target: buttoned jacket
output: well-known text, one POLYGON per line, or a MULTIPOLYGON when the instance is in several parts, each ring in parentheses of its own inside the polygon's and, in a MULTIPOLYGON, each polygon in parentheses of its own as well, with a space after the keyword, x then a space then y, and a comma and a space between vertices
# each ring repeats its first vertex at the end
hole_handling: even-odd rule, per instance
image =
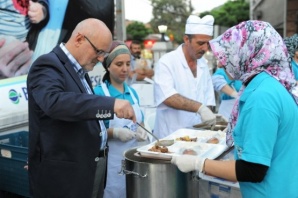
MULTIPOLYGON (((71 62, 58 45, 49 53, 38 58, 33 64, 28 75, 27 83, 29 110, 29 173, 30 189, 34 197, 70 197, 72 198, 91 197, 96 167, 101 140, 99 136, 101 129, 98 121, 99 117, 107 117, 103 119, 113 119, 115 99, 110 97, 98 96, 87 93, 82 83, 71 62), (103 116, 108 111, 110 116, 103 116)), ((91 88, 91 83, 87 74, 86 79, 91 88)))

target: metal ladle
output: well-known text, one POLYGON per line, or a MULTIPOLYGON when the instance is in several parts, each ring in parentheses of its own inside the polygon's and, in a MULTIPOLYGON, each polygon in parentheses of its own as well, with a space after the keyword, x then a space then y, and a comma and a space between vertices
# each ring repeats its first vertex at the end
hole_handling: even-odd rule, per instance
POLYGON ((174 144, 174 140, 159 140, 159 138, 158 138, 151 132, 144 127, 140 124, 137 122, 136 123, 137 125, 144 129, 144 130, 155 138, 157 142, 154 144, 157 146, 170 146, 174 144))

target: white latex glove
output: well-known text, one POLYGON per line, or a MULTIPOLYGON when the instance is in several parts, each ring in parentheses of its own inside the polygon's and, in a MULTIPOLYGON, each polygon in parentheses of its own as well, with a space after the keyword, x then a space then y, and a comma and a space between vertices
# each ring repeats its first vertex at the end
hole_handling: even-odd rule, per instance
POLYGON ((173 164, 177 165, 177 166, 180 171, 187 173, 185 172, 196 171, 203 172, 204 165, 206 158, 201 158, 196 156, 190 155, 182 155, 178 156, 173 156, 171 162, 173 164))
POLYGON ((197 112, 201 117, 202 123, 209 125, 214 125, 216 122, 216 115, 207 107, 205 105, 201 105, 197 112))
POLYGON ((238 92, 234 91, 233 90, 232 94, 230 94, 231 97, 238 98, 238 92))
POLYGON ((143 141, 147 140, 147 133, 143 128, 139 126, 137 129, 136 133, 136 137, 137 141, 143 141))
POLYGON ((136 133, 132 131, 127 128, 114 128, 113 131, 113 138, 116 138, 124 142, 126 142, 132 139, 136 136, 136 133))

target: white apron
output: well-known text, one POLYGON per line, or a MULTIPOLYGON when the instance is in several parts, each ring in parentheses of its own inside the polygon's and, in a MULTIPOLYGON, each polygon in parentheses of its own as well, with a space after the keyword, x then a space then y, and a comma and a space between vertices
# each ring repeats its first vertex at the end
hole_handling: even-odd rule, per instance
MULTIPOLYGON (((161 104, 157 109, 157 114, 156 116, 154 132, 158 138, 163 138, 169 135, 179 129, 182 128, 192 127, 193 125, 201 123, 201 119, 200 115, 193 112, 191 112, 180 110, 175 109, 168 107, 163 104, 161 104)), ((191 94, 188 95, 188 98, 197 101, 199 101, 204 104, 200 98, 201 96, 205 94, 200 93, 199 86, 201 79, 199 75, 197 79, 192 76, 186 81, 193 85, 191 90, 191 94)))
POLYGON ((221 102, 218 110, 218 114, 222 115, 225 119, 226 117, 226 120, 229 120, 230 115, 232 111, 234 105, 236 101, 236 99, 230 99, 228 100, 221 100, 221 102))
POLYGON ((193 125, 201 123, 201 117, 194 112, 191 112, 175 109, 168 106, 163 103, 167 98, 177 93, 188 98, 199 102, 207 106, 214 106, 215 102, 214 91, 212 81, 206 59, 202 58, 197 60, 197 78, 194 77, 186 61, 181 45, 177 49, 162 56, 155 68, 154 85, 154 93, 155 105, 157 106, 154 132, 158 138, 163 138, 169 135, 175 131, 182 128, 192 127, 193 125))
MULTIPOLYGON (((104 191, 104 198, 126 198, 126 186, 125 175, 120 175, 117 173, 121 171, 121 165, 123 158, 124 160, 123 153, 127 150, 138 145, 136 138, 126 142, 123 142, 117 139, 108 139, 109 150, 108 159, 107 180, 106 187, 104 191)), ((109 121, 109 128, 122 127, 120 128, 127 127, 131 130, 135 131, 137 126, 131 120, 125 119, 120 119, 114 114, 114 119, 109 121)), ((134 103, 133 107, 136 117, 137 122, 142 123, 142 115, 141 110, 138 104, 138 102, 130 88, 128 87, 131 96, 134 103)), ((103 92, 107 96, 111 96, 107 88, 105 83, 102 83, 103 92)))

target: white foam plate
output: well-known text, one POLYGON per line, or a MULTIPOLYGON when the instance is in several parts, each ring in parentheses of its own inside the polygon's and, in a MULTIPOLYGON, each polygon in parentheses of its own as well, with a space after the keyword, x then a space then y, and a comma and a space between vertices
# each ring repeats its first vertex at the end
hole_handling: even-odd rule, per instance
POLYGON ((141 156, 151 158, 169 160, 175 155, 182 155, 185 149, 191 149, 195 151, 197 156, 204 157, 211 159, 215 159, 224 152, 228 148, 225 143, 225 133, 218 131, 201 130, 189 129, 179 129, 170 135, 162 139, 174 139, 175 143, 172 145, 167 147, 169 151, 168 153, 162 153, 150 151, 148 150, 154 146, 155 142, 149 144, 138 148, 137 150, 141 156), (183 136, 188 136, 191 138, 197 138, 197 142, 189 142, 185 141, 175 140, 180 137, 185 137, 183 136), (219 144, 214 144, 206 143, 208 139, 213 138, 211 137, 215 137, 219 139, 219 144))

